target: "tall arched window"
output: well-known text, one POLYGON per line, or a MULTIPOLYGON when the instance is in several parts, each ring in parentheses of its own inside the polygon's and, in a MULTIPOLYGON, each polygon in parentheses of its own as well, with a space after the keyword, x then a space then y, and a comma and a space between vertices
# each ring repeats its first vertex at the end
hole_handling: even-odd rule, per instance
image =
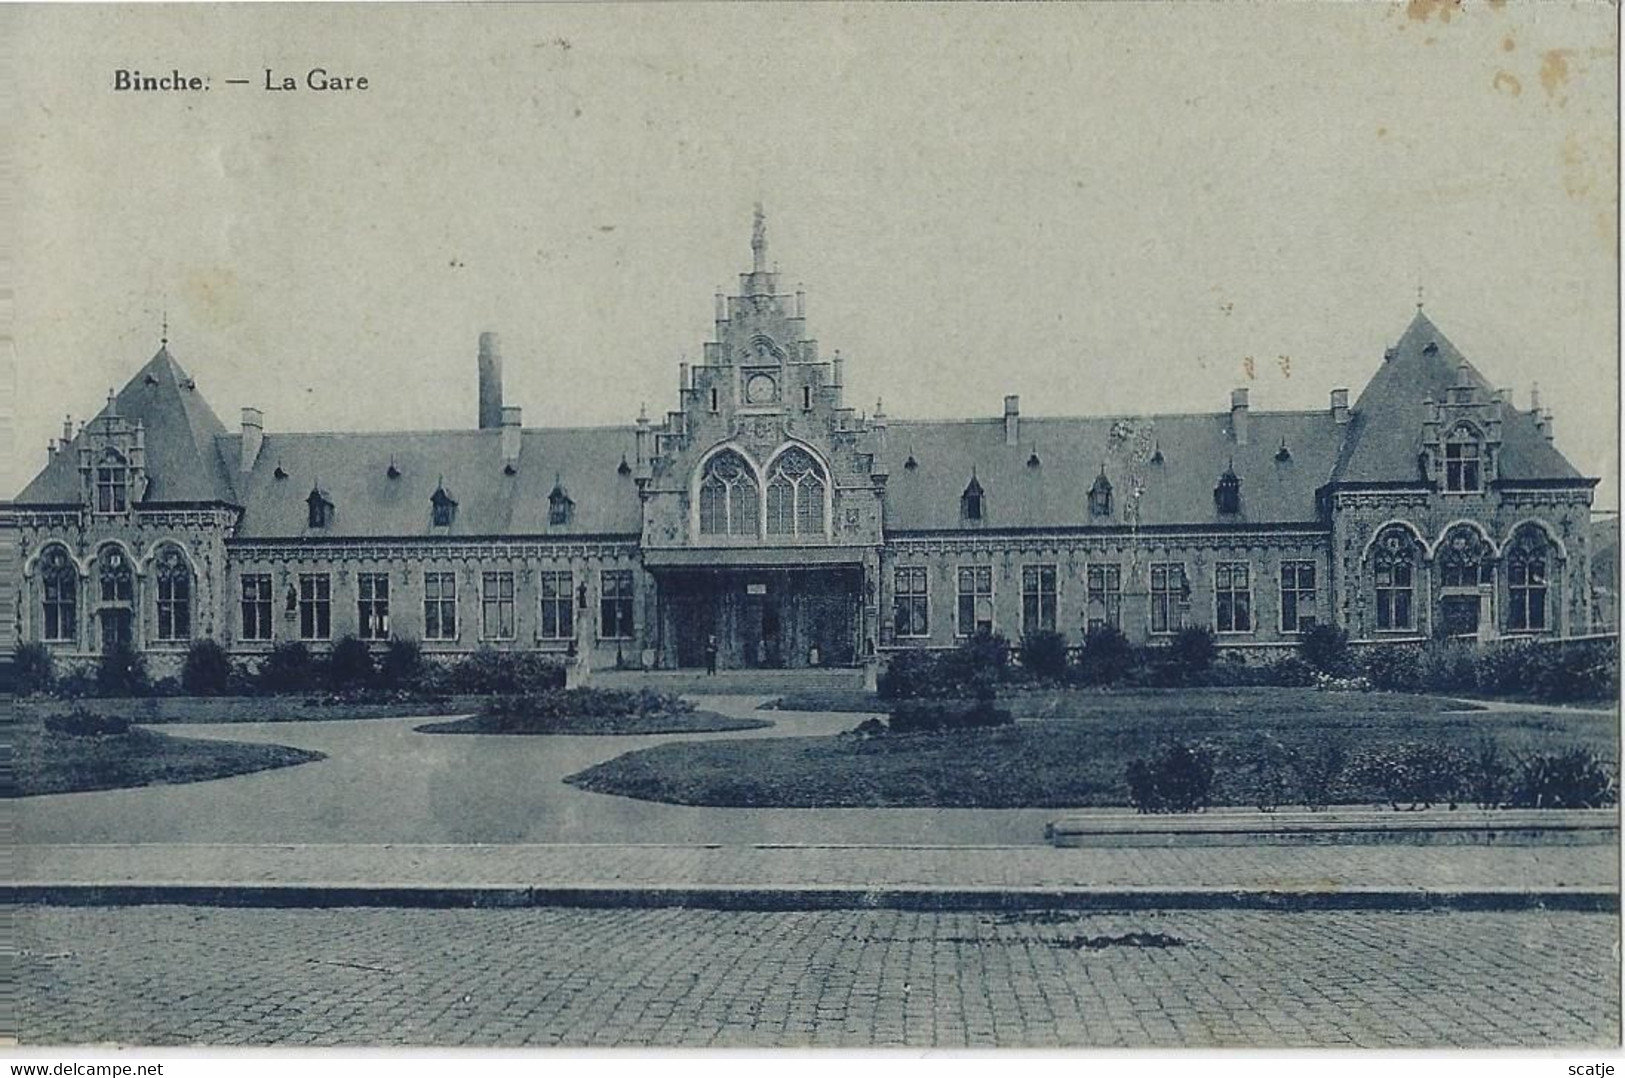
POLYGON ((1478 529, 1468 525, 1455 525, 1447 534, 1437 553, 1441 574, 1441 585, 1445 588, 1476 588, 1481 582, 1488 583, 1494 578, 1489 549, 1478 529))
POLYGON ((1394 526, 1384 530, 1375 543, 1373 556, 1376 610, 1376 626, 1379 631, 1411 630, 1414 626, 1414 583, 1415 543, 1411 533, 1402 527, 1394 526))
POLYGON ((53 546, 41 557, 40 566, 43 598, 42 639, 51 642, 74 642, 77 638, 77 600, 78 572, 67 551, 59 546, 53 546))
POLYGON ((767 487, 767 531, 769 535, 822 536, 825 532, 825 485, 819 465, 809 454, 798 448, 787 449, 776 460, 767 487))
POLYGON ((1551 546, 1544 531, 1535 525, 1525 525, 1518 530, 1506 553, 1509 594, 1507 628, 1511 631, 1544 631, 1547 627, 1548 587, 1551 546))
POLYGON ((1476 492, 1480 490, 1480 444, 1476 433, 1464 423, 1452 429, 1445 443, 1445 468, 1446 490, 1450 492, 1476 492))
POLYGON ((124 513, 128 507, 128 468, 125 458, 109 446, 96 466, 96 512, 101 513, 124 513))
POLYGON ((735 452, 726 451, 716 455, 707 463, 699 494, 700 531, 703 535, 757 536, 759 528, 759 510, 760 490, 749 465, 735 452))
POLYGON ((156 560, 157 604, 157 635, 159 640, 184 640, 190 637, 191 622, 190 615, 192 574, 183 554, 173 545, 164 547, 156 560))

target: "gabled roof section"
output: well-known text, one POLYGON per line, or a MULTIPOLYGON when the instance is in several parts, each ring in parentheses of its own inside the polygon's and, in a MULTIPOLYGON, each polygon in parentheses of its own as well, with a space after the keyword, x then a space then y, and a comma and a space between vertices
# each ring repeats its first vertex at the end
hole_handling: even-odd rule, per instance
MULTIPOLYGON (((618 469, 622 457, 636 452, 634 427, 524 429, 520 455, 511 474, 505 467, 500 429, 349 433, 267 433, 254 469, 237 479, 244 510, 236 534, 241 539, 289 539, 314 534, 324 538, 390 538, 464 536, 639 536, 642 527, 641 504, 635 480, 618 469), (308 527, 306 497, 316 479, 336 509, 330 525, 313 534, 308 527), (555 487, 584 491, 567 524, 549 523, 550 496, 555 487), (449 527, 434 527, 432 509, 436 495, 456 501, 456 513, 449 527), (273 470, 280 465, 289 478, 278 480, 273 470), (388 475, 392 461, 398 475, 388 475)), ((219 438, 221 457, 238 460, 240 435, 219 438)))
MULTIPOLYGON (((1332 481, 1357 484, 1367 483, 1419 482, 1417 459, 1420 452, 1424 418, 1424 399, 1444 402, 1465 358, 1420 309, 1395 347, 1361 393, 1351 413, 1346 439, 1332 481)), ((1500 480, 1580 479, 1579 473, 1544 437, 1531 414, 1504 403, 1499 468, 1500 480)), ((1488 381, 1468 362, 1468 375, 1487 400, 1493 391, 1488 381)))
MULTIPOLYGON (((165 343, 116 396, 113 405, 118 415, 140 421, 145 430, 146 472, 149 484, 143 503, 236 501, 230 475, 218 454, 216 440, 226 430, 186 372, 172 356, 165 343)), ((80 433, 16 498, 20 504, 78 503, 82 494, 77 452, 86 434, 80 433)), ((96 418, 109 414, 105 406, 96 418)))

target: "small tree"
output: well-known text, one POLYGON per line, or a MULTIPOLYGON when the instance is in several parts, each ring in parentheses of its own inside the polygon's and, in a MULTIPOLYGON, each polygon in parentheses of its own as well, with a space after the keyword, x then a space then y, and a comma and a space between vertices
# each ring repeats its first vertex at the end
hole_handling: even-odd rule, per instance
POLYGON ((1050 630, 1036 630, 1025 635, 1022 640, 1021 663, 1028 670, 1041 677, 1054 680, 1063 680, 1067 672, 1067 641, 1064 634, 1050 630))
POLYGON ((181 682, 184 689, 189 695, 216 695, 226 692, 232 675, 231 659, 223 647, 213 639, 199 639, 190 644, 182 669, 181 682))
POLYGON ((1078 665, 1078 676, 1084 683, 1104 685, 1115 683, 1128 674, 1135 662, 1134 650, 1127 638, 1115 625, 1101 625, 1089 630, 1084 640, 1078 665))
POLYGON ((373 661, 367 644, 353 635, 345 635, 334 644, 328 663, 328 679, 331 686, 336 689, 358 688, 367 685, 372 679, 374 672, 373 661))
POLYGON ((140 696, 149 693, 151 686, 143 656, 127 644, 119 644, 110 648, 103 653, 97 669, 96 681, 98 694, 104 696, 140 696))
POLYGON ((1317 624, 1304 634, 1300 642, 1299 649, 1302 658, 1316 670, 1335 676, 1343 676, 1349 672, 1351 666, 1347 632, 1340 627, 1329 624, 1317 624))
POLYGON ((44 644, 35 642, 23 642, 16 645, 13 656, 13 676, 16 694, 20 696, 48 692, 55 683, 54 660, 49 650, 44 644))
POLYGON ((1172 657, 1186 675, 1203 673, 1210 669, 1217 654, 1216 639, 1211 629, 1205 626, 1187 626, 1177 633, 1172 643, 1172 657))
POLYGON ((259 684, 264 691, 275 693, 300 692, 314 688, 315 663, 308 647, 301 641, 285 641, 274 646, 262 664, 258 676, 259 684))
POLYGON ((385 685, 391 688, 412 688, 418 686, 422 680, 424 669, 421 646, 415 638, 390 638, 378 670, 385 685))

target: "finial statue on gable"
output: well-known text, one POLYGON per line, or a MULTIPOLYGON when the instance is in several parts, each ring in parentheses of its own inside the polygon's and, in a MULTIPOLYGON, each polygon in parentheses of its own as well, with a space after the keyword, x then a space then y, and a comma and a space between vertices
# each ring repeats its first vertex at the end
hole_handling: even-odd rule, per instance
POLYGON ((754 210, 752 240, 751 244, 753 252, 753 270, 758 273, 766 271, 766 250, 767 246, 765 222, 765 214, 762 203, 758 200, 755 204, 754 210))

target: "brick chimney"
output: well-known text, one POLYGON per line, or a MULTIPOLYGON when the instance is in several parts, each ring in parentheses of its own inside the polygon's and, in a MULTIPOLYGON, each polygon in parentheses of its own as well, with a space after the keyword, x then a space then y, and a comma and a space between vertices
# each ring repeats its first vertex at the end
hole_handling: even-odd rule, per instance
POLYGON ((516 471, 521 450, 522 430, 522 409, 518 406, 505 406, 500 409, 501 447, 505 470, 511 474, 516 471))
POLYGON ((494 332, 486 331, 479 334, 478 373, 478 425, 480 429, 494 429, 503 425, 502 363, 499 335, 494 332))
POLYGON ((1249 390, 1245 388, 1233 389, 1231 396, 1231 431, 1236 446, 1248 446, 1248 434, 1249 390))
POLYGON ((263 413, 258 409, 251 407, 244 407, 241 412, 241 457, 240 470, 245 473, 252 471, 260 453, 263 441, 263 413))
POLYGON ((1345 388, 1332 389, 1330 395, 1330 410, 1335 423, 1339 425, 1346 425, 1349 420, 1349 390, 1345 388))
POLYGON ((1010 446, 1016 446, 1019 442, 1019 395, 1006 395, 1004 400, 1005 445, 1010 446))

